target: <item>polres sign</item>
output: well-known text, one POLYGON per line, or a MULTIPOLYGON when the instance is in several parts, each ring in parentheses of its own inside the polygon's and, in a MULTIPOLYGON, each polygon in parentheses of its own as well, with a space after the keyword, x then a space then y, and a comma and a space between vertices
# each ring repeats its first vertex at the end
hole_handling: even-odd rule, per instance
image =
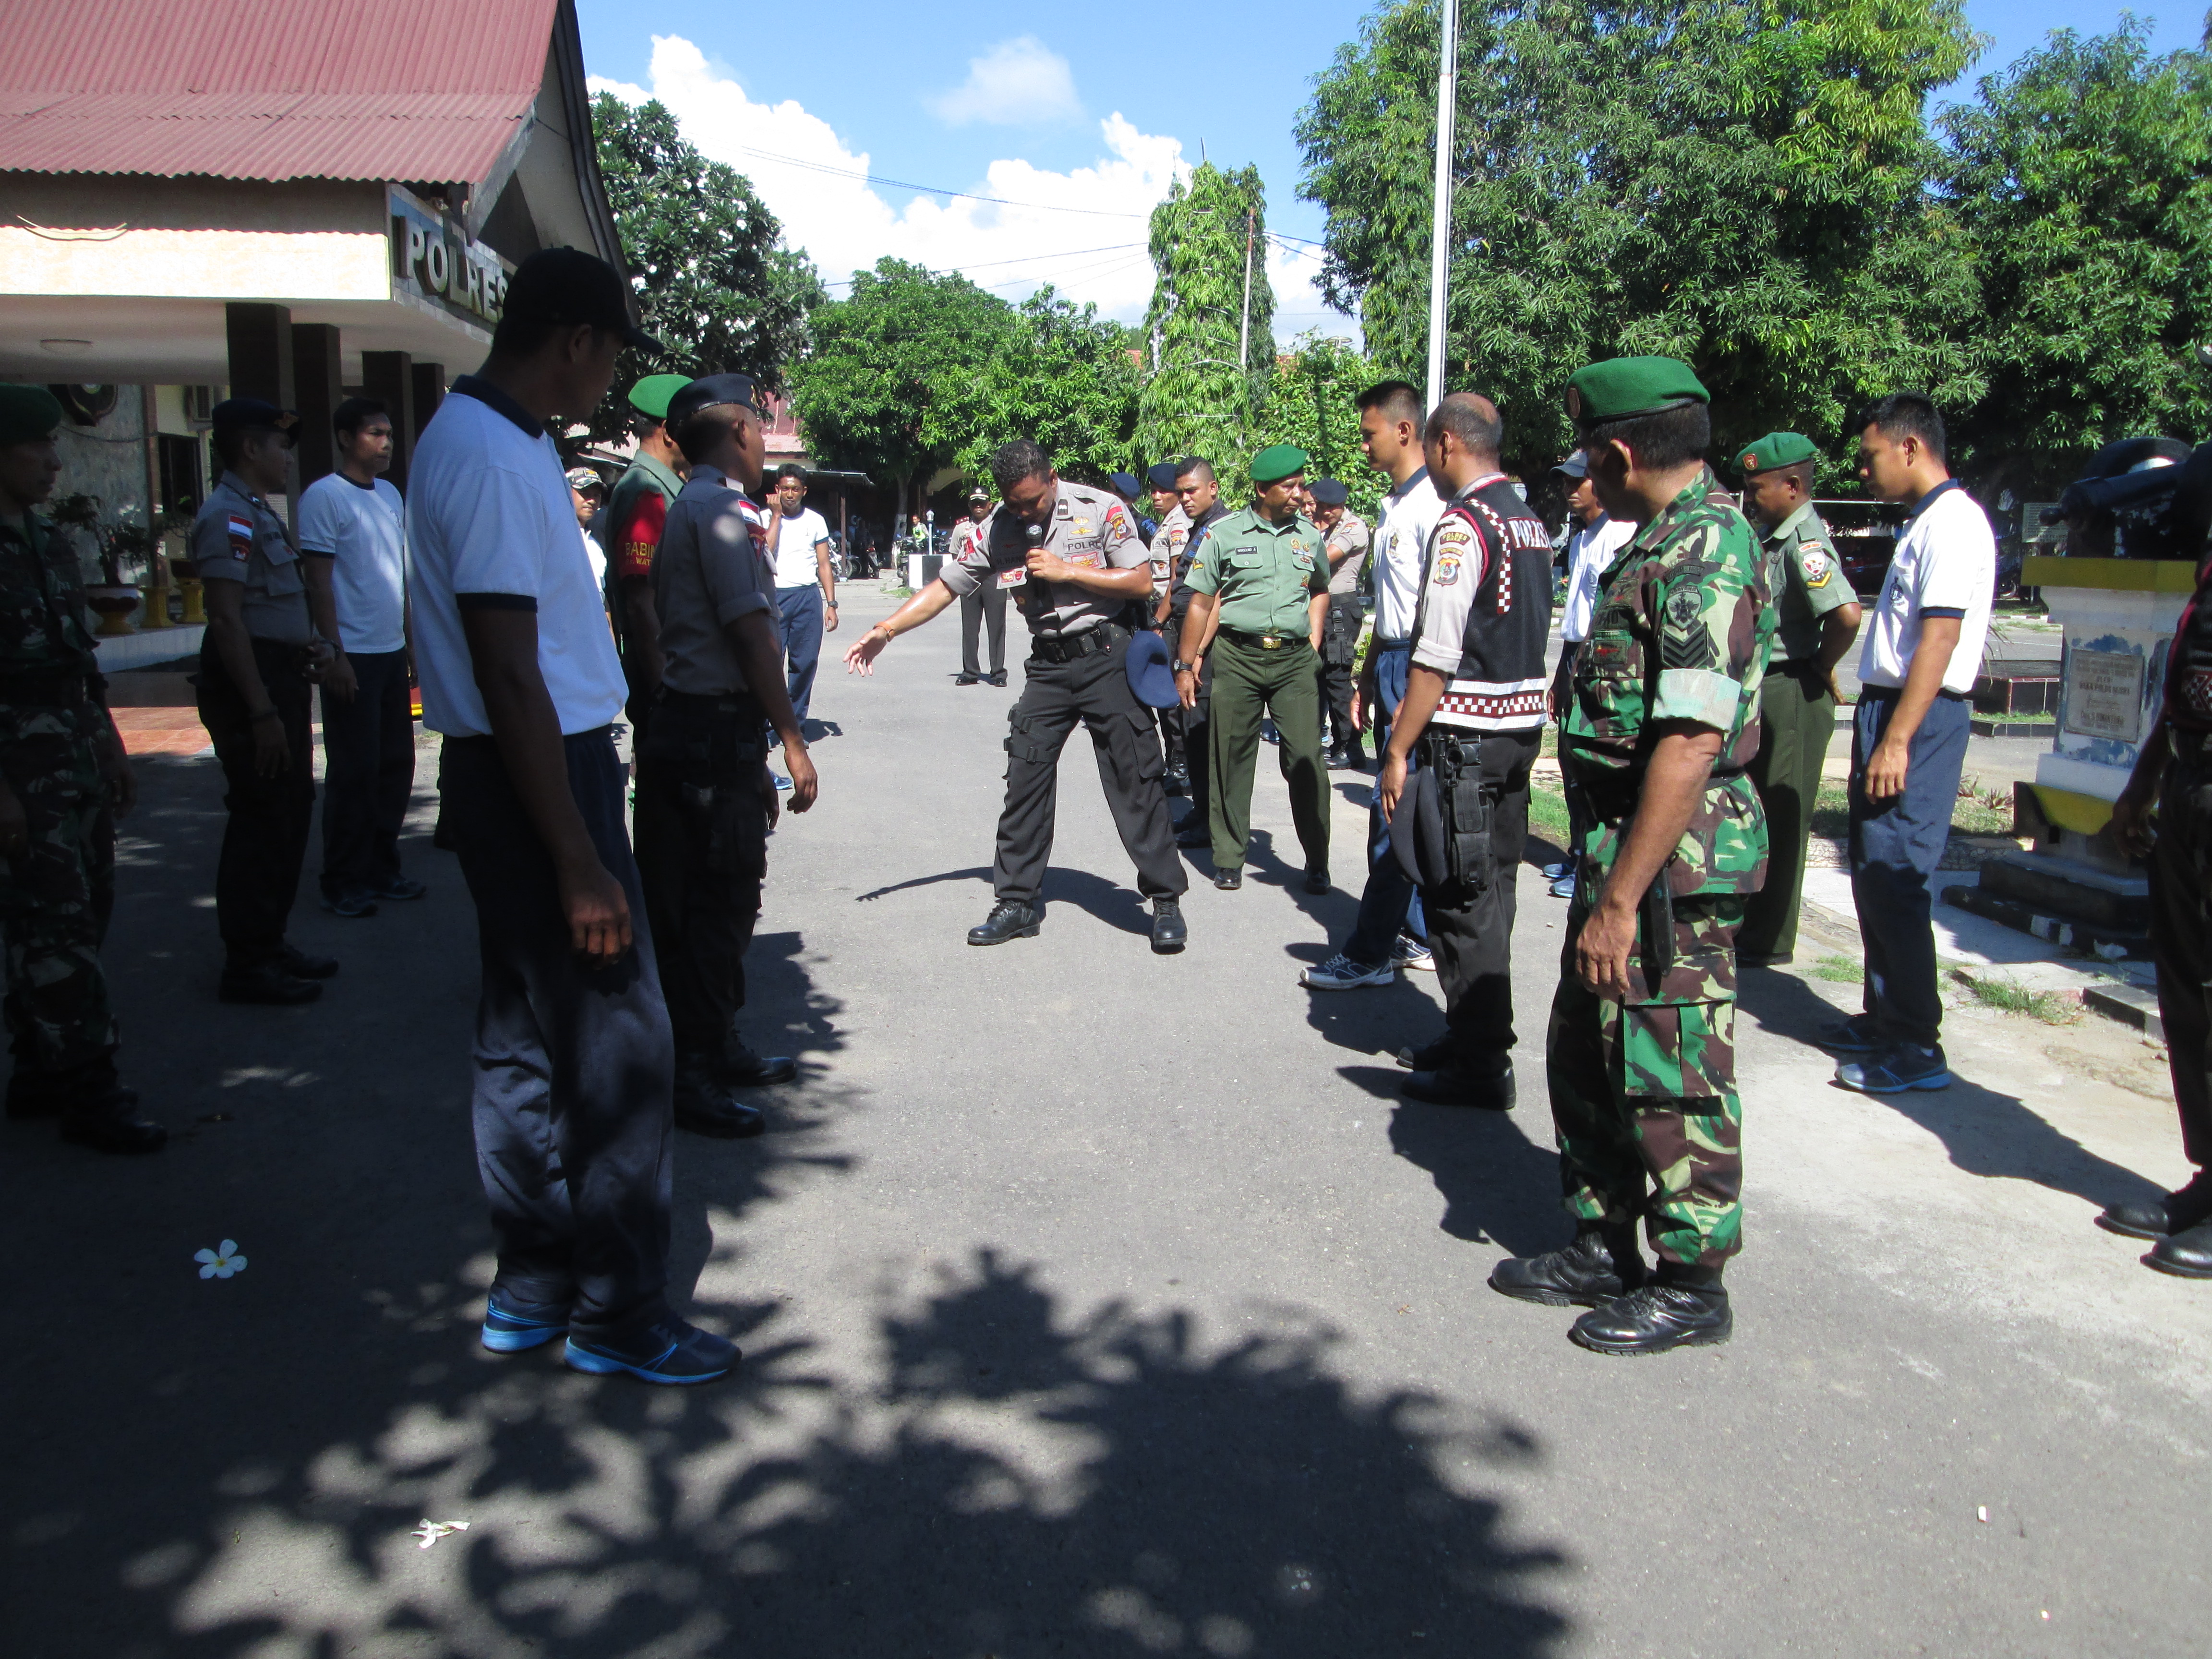
POLYGON ((390 240, 394 291, 487 329, 498 322, 514 266, 487 245, 467 239, 454 222, 398 185, 389 185, 390 240))

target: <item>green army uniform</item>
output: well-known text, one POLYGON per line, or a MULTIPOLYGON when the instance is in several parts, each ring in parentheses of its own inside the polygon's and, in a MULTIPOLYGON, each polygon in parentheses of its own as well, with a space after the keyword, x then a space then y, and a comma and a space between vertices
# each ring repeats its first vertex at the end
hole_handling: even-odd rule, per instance
MULTIPOLYGON (((1813 832, 1813 805, 1820 793, 1820 769, 1836 732, 1836 703, 1819 663, 1823 621, 1830 611, 1859 602, 1820 516, 1808 501, 1765 535, 1767 571, 1780 629, 1759 696, 1759 753, 1751 763, 1751 780, 1766 814, 1766 884, 1753 894, 1736 940, 1736 954, 1746 962, 1788 962, 1797 948, 1797 908, 1805 890, 1805 847, 1813 832)), ((1820 453, 1811 439, 1795 432, 1770 432, 1736 459, 1747 483, 1758 473, 1817 460, 1820 453)))
MULTIPOLYGON (((640 450, 617 482, 607 503, 602 543, 609 560, 608 599, 611 620, 630 693, 628 713, 635 735, 641 735, 648 687, 640 685, 641 659, 631 610, 651 586, 653 566, 669 512, 684 488, 684 481, 670 466, 640 450)), ((672 398, 689 382, 685 375, 671 374, 643 377, 631 388, 627 398, 633 410, 654 420, 665 420, 672 398)))
MULTIPOLYGON (((1247 508, 1215 521, 1188 577, 1194 592, 1219 596, 1220 607, 1208 656, 1212 673, 1208 744, 1207 823, 1217 876, 1241 871, 1247 857, 1252 788, 1263 715, 1273 714, 1279 732, 1279 763, 1309 874, 1326 875, 1329 825, 1328 781, 1323 758, 1322 696, 1318 657, 1311 644, 1311 601, 1328 592, 1329 571, 1321 531, 1301 515, 1277 526, 1247 508)), ((1258 476, 1285 458, 1267 449, 1254 462, 1255 483, 1273 483, 1304 467, 1303 453, 1278 446, 1297 460, 1282 471, 1258 476)))

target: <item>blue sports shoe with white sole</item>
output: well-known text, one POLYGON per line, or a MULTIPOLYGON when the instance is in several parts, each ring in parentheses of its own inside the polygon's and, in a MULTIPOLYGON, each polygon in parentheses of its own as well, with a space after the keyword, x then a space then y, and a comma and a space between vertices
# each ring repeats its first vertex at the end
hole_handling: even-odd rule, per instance
POLYGON ((572 1369, 599 1375, 625 1373, 654 1384, 690 1385, 708 1382, 728 1374, 742 1358, 737 1345, 667 1314, 647 1325, 582 1341, 570 1335, 562 1358, 572 1369))
POLYGON ((1814 1040, 1818 1046, 1839 1053, 1878 1054, 1887 1046, 1875 1033, 1872 1015, 1862 1014, 1825 1024, 1814 1040))
POLYGON ((1927 1050, 1911 1046, 1899 1046, 1874 1059, 1838 1066, 1835 1079, 1844 1087, 1871 1095, 1890 1095, 1912 1091, 1939 1091, 1950 1087, 1954 1080, 1940 1049, 1927 1050))
POLYGON ((541 1346, 566 1334, 571 1310, 568 1304, 536 1304, 505 1299, 495 1287, 489 1295, 481 1341, 489 1351, 503 1353, 519 1352, 541 1346))

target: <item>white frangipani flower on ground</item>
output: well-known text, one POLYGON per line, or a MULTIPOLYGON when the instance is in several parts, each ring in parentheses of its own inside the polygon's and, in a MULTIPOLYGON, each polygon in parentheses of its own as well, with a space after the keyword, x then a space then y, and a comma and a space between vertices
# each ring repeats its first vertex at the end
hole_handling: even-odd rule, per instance
POLYGON ((195 1261, 200 1264, 199 1275, 204 1279, 218 1278, 228 1279, 247 1267, 247 1260, 237 1253, 239 1248, 234 1240, 225 1239, 216 1249, 203 1249, 195 1253, 195 1261))
POLYGON ((452 1533, 468 1529, 471 1523, 465 1520, 440 1522, 426 1519, 410 1534, 418 1540, 418 1548, 428 1550, 440 1538, 452 1533))

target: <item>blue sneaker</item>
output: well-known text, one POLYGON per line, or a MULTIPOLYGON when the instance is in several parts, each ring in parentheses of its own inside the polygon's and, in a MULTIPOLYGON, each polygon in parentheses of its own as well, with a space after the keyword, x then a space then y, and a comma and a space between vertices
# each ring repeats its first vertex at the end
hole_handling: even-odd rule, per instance
POLYGON ((770 776, 775 788, 780 791, 787 791, 793 787, 792 781, 788 776, 771 772, 770 776))
POLYGON ((572 1334, 564 1349, 564 1361, 574 1369, 601 1376, 623 1372, 656 1384, 691 1385, 722 1377, 736 1366, 741 1357, 738 1347, 671 1314, 644 1326, 581 1343, 572 1334))
POLYGON ((1546 864, 1540 867, 1540 874, 1546 880, 1555 882, 1572 873, 1573 866, 1569 862, 1562 860, 1546 864))
POLYGON ((1845 1087, 1871 1095, 1892 1095, 1915 1090, 1938 1091, 1948 1088, 1954 1080, 1940 1049, 1922 1049, 1911 1045, 1898 1045, 1876 1059, 1838 1066, 1835 1079, 1845 1087))
POLYGON ((528 1303, 504 1299, 496 1287, 489 1294, 481 1341, 489 1351, 503 1353, 519 1352, 541 1346, 566 1334, 571 1310, 568 1304, 528 1303))
POLYGON ((1548 890, 1553 896, 1572 900, 1576 891, 1577 876, 1573 870, 1570 868, 1566 872, 1555 877, 1552 881, 1548 890))
POLYGON ((1822 1027, 1814 1042, 1820 1046, 1836 1053, 1873 1054, 1881 1053, 1887 1046, 1875 1033, 1871 1015, 1863 1013, 1840 1021, 1829 1023, 1822 1027))

